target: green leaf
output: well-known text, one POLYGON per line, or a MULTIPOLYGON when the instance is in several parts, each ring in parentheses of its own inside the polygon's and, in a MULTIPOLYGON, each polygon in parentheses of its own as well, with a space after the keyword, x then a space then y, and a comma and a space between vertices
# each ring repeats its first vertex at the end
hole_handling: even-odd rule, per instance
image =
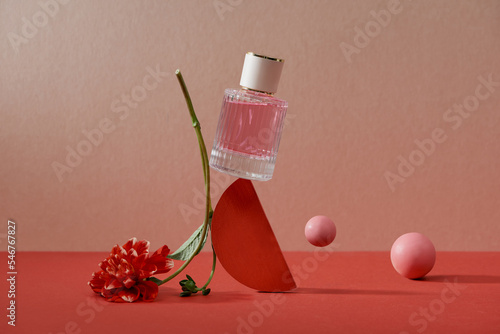
POLYGON ((145 280, 150 281, 151 281, 157 284, 157 285, 161 285, 162 281, 163 280, 160 280, 154 277, 150 277, 145 280))
MULTIPOLYGON (((199 244, 202 237, 203 223, 190 237, 188 240, 173 253, 167 256, 167 257, 171 259, 184 261, 188 260, 195 251, 199 244)), ((206 232, 200 251, 204 246, 208 235, 208 231, 206 232)), ((210 226, 211 222, 211 218, 210 216, 208 223, 207 230, 210 226)), ((197 255, 199 253, 193 255, 197 255)))

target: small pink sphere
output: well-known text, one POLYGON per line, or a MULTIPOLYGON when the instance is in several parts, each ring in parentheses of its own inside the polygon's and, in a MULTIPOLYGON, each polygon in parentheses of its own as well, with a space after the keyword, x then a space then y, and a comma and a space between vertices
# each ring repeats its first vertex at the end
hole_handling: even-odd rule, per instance
POLYGON ((313 245, 319 247, 323 247, 328 245, 332 243, 336 236, 336 227, 332 220, 325 216, 315 216, 308 221, 305 227, 305 235, 307 240, 313 245))
POLYGON ((435 248, 431 240, 421 233, 414 232, 401 235, 393 244, 391 250, 391 261, 393 266, 398 273, 403 276, 410 279, 416 279, 424 277, 434 266, 436 258, 436 253, 435 248))

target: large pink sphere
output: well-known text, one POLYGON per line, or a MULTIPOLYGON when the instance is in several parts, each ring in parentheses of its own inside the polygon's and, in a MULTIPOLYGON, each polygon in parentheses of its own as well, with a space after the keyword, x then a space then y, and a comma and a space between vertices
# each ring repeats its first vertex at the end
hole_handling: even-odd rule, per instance
POLYGON ((391 249, 391 262, 396 271, 403 276, 410 279, 416 279, 421 278, 431 271, 435 263, 436 255, 435 247, 429 238, 420 233, 412 232, 400 236, 394 243, 391 249))
POLYGON ((307 240, 313 245, 319 247, 323 247, 328 245, 334 241, 336 234, 336 227, 332 220, 325 216, 315 216, 308 221, 305 227, 305 235, 307 240))

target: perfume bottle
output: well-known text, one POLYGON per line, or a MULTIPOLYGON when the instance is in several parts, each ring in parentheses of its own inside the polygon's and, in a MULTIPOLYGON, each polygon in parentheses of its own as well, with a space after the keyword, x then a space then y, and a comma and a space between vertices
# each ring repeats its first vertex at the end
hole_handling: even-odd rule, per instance
POLYGON ((273 96, 277 89, 283 66, 284 60, 248 52, 245 57, 240 83, 241 89, 226 89, 224 96, 210 161, 210 166, 219 171, 241 178, 263 181, 267 181, 272 178, 288 103, 273 96))

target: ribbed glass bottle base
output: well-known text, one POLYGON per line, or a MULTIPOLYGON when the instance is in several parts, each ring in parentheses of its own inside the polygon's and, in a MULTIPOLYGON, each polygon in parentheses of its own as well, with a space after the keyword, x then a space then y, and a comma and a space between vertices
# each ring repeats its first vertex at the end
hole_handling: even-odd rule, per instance
POLYGON ((275 162, 275 158, 269 157, 262 157, 244 154, 233 151, 213 148, 211 154, 209 166, 219 171, 241 178, 262 181, 266 181, 271 179, 273 174, 275 162))

